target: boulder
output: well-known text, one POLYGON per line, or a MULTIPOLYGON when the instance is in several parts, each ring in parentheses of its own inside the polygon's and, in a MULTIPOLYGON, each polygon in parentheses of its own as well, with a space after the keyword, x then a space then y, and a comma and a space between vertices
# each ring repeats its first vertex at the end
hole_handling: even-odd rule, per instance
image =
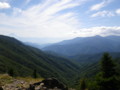
POLYGON ((4 90, 3 89, 0 85, 0 90, 4 90))
POLYGON ((63 84, 55 78, 48 78, 44 80, 43 80, 40 82, 35 83, 30 85, 31 86, 27 89, 30 90, 50 90, 48 89, 53 90, 68 90, 68 88, 63 84))

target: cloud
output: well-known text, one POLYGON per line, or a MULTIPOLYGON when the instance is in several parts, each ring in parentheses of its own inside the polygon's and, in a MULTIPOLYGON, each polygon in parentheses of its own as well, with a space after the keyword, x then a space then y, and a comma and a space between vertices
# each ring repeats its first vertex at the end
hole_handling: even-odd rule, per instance
POLYGON ((4 2, 0 2, 0 9, 6 9, 11 7, 9 4, 9 3, 4 2))
POLYGON ((26 4, 32 1, 30 0, 26 0, 26 4))
POLYGON ((25 6, 29 4, 32 0, 24 0, 24 2, 22 6, 25 6))
POLYGON ((16 16, 22 13, 22 10, 19 8, 15 8, 14 6, 13 11, 13 16, 16 16))
POLYGON ((105 11, 100 11, 91 15, 91 17, 108 17, 115 16, 113 12, 104 10, 105 11))
POLYGON ((120 14, 120 9, 117 9, 116 12, 119 16, 120 14))
POLYGON ((27 37, 69 37, 68 32, 70 32, 74 30, 77 30, 81 23, 80 22, 77 18, 77 14, 74 12, 68 10, 68 12, 64 12, 64 10, 70 9, 76 7, 80 5, 84 2, 86 2, 83 0, 46 0, 41 3, 33 6, 25 10, 22 10, 18 8, 13 8, 13 14, 11 16, 7 15, 4 13, 0 13, 0 22, 1 20, 0 25, 2 25, 3 26, 1 30, 3 30, 0 32, 4 32, 4 35, 6 30, 6 34, 9 34, 10 32, 14 33, 18 36, 27 37))
POLYGON ((74 37, 79 37, 77 36, 81 37, 85 37, 88 36, 86 37, 91 36, 99 35, 104 36, 115 35, 119 35, 120 37, 120 27, 115 26, 113 27, 99 26, 101 27, 95 27, 87 28, 83 28, 75 32, 70 33, 70 35, 74 37))
POLYGON ((102 2, 94 5, 90 7, 90 11, 94 11, 95 9, 95 11, 99 10, 104 7, 108 5, 111 1, 112 3, 112 0, 103 0, 102 2))
MULTIPOLYGON (((34 38, 62 38, 66 39, 76 37, 84 36, 103 35, 114 35, 112 34, 120 35, 119 30, 120 32, 120 27, 104 27, 106 26, 98 27, 84 28, 80 28, 82 25, 82 23, 79 18, 77 13, 69 9, 73 9, 81 5, 87 1, 89 0, 42 0, 44 1, 36 5, 31 6, 28 8, 23 10, 19 8, 14 8, 16 7, 11 8, 12 14, 10 15, 8 15, 4 13, 0 13, 0 21, 3 21, 1 22, 0 23, 0 34, 9 35, 12 33, 16 35, 21 37, 34 38), (106 33, 109 32, 108 34, 106 33)), ((97 13, 92 15, 91 17, 95 17, 100 16, 104 17, 107 16, 114 16, 114 13, 110 11, 100 11, 102 12, 97 12, 97 13)))

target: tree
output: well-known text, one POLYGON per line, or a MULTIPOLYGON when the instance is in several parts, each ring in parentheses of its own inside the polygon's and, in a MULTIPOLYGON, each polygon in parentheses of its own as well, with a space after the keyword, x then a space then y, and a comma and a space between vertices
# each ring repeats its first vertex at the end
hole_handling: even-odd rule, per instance
POLYGON ((102 58, 101 62, 100 66, 101 64, 101 71, 97 76, 97 83, 99 87, 99 90, 119 90, 119 86, 118 88, 119 84, 119 81, 117 79, 115 67, 116 66, 113 61, 111 56, 107 53, 105 53, 102 58))
POLYGON ((38 70, 34 69, 33 74, 33 78, 37 78, 37 71, 38 70))
POLYGON ((12 69, 8 70, 8 75, 12 76, 13 78, 14 74, 14 70, 11 68, 12 69))
POLYGON ((111 56, 107 53, 105 53, 102 58, 101 63, 101 69, 102 75, 104 78, 108 78, 113 76, 116 75, 115 65, 113 61, 111 56))
POLYGON ((86 84, 84 79, 83 78, 80 82, 80 90, 85 90, 86 88, 86 84))

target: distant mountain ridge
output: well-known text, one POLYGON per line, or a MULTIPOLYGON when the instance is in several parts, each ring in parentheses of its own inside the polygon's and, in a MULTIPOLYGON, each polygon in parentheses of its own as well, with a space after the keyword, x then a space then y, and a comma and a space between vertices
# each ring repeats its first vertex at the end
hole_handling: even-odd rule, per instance
POLYGON ((79 37, 69 40, 67 40, 54 44, 43 48, 42 50, 46 51, 50 51, 61 55, 68 56, 78 55, 79 53, 79 55, 86 54, 93 54, 107 52, 120 52, 120 36, 110 36, 104 37, 100 36, 96 35, 98 36, 88 37, 79 37))

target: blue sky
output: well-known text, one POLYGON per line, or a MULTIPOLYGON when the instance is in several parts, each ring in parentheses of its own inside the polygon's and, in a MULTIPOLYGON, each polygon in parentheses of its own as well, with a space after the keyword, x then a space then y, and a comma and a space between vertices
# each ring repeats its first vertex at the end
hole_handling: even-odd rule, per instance
POLYGON ((98 35, 104 36, 113 35, 120 35, 120 0, 0 0, 0 34, 13 36, 27 38, 47 38, 52 39, 51 41, 53 42, 59 40, 68 39, 76 37, 84 37, 98 35))

